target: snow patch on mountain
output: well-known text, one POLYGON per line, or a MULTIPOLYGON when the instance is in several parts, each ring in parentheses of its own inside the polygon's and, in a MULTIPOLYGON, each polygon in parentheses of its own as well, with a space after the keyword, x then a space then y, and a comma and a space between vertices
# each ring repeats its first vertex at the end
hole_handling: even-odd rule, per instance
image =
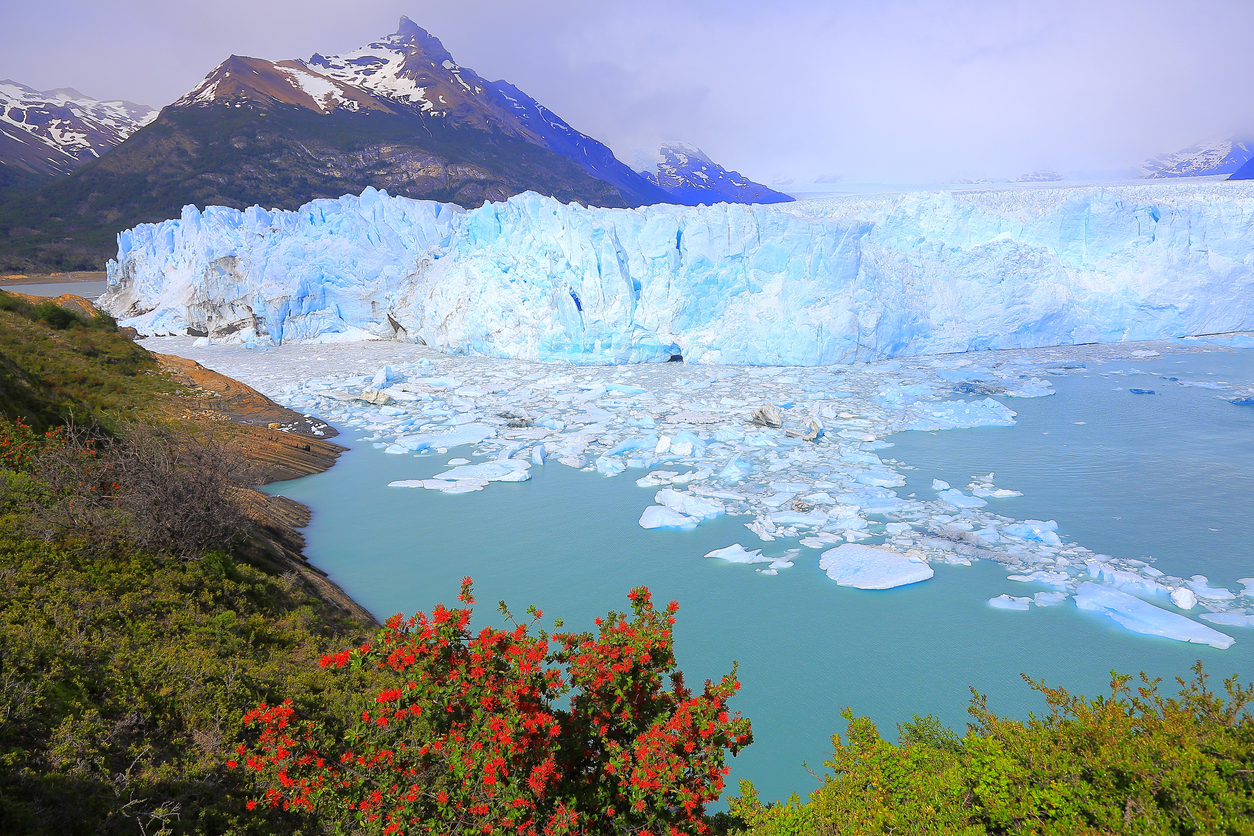
POLYGON ((149 107, 122 100, 100 101, 71 88, 38 91, 12 80, 1 80, 0 85, 0 133, 6 141, 0 147, 0 161, 35 171, 65 174, 82 164, 98 157, 156 118, 158 112, 149 107))
POLYGON ((1254 156, 1254 142, 1236 140, 1232 138, 1222 138, 1201 143, 1174 153, 1159 155, 1146 161, 1141 167, 1141 177, 1146 179, 1227 174, 1233 174, 1254 156))

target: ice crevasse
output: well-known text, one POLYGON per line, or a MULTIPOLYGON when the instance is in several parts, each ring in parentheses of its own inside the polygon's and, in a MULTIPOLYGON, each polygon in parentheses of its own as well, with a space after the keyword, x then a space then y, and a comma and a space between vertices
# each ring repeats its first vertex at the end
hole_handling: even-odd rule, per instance
POLYGON ((470 210, 367 190, 359 196, 313 201, 294 211, 186 207, 180 218, 121 232, 118 257, 109 264, 104 307, 144 334, 193 334, 250 344, 380 338, 419 342, 446 352, 591 364, 660 361, 679 354, 687 362, 775 365, 816 365, 910 355, 1149 339, 1254 329, 1254 183, 1219 183, 945 192, 834 198, 779 205, 652 206, 633 210, 588 208, 528 193, 470 210))

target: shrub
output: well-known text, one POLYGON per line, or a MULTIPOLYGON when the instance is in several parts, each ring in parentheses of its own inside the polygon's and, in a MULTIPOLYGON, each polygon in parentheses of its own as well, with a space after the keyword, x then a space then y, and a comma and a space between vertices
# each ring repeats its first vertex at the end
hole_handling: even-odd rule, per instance
POLYGON ((54 302, 50 300, 37 304, 34 308, 34 313, 37 319, 44 322, 54 328, 63 330, 77 324, 82 324, 82 320, 74 313, 59 306, 54 302))
POLYGON ((974 721, 961 739, 929 717, 902 726, 899 745, 882 740, 872 721, 846 713, 847 737, 833 736, 834 755, 825 764, 834 771, 804 804, 794 796, 786 805, 761 805, 751 783, 741 782, 741 797, 730 800, 732 810, 755 836, 818 834, 1234 834, 1254 834, 1254 722, 1248 709, 1254 701, 1254 688, 1226 679, 1222 696, 1209 689, 1199 661, 1191 681, 1179 680, 1180 694, 1172 699, 1159 694, 1158 681, 1144 678, 1134 692, 1127 676, 1112 675, 1111 696, 1089 699, 1027 680, 1046 697, 1049 714, 1023 722, 993 715, 978 694, 969 709, 974 721))
MULTIPOLYGON (((435 607, 431 614, 390 618, 374 642, 326 657, 322 664, 352 678, 361 696, 352 716, 325 720, 302 715, 290 699, 276 705, 261 704, 245 717, 257 735, 255 746, 239 748, 239 762, 255 775, 262 796, 250 804, 315 812, 327 825, 384 834, 510 831, 518 833, 705 833, 704 809, 722 790, 725 752, 734 754, 751 741, 749 721, 728 713, 726 702, 739 687, 733 671, 695 696, 684 684, 673 655, 674 601, 663 612, 655 611, 647 588, 630 592, 632 615, 612 612, 598 621, 599 633, 546 633, 536 627, 542 614, 533 609, 530 624, 517 624, 501 604, 512 629, 469 630, 472 608, 435 607)), ((464 579, 460 601, 473 604, 470 580, 464 579)))

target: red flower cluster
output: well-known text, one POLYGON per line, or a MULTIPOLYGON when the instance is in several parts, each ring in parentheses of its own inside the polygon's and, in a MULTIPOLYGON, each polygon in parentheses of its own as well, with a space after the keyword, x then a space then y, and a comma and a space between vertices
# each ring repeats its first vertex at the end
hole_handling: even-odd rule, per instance
MULTIPOLYGON (((703 809, 722 791, 726 752, 736 753, 752 740, 749 721, 727 711, 726 703, 738 687, 734 671, 696 696, 685 686, 673 655, 674 601, 663 614, 655 611, 647 588, 631 591, 632 614, 611 613, 601 620, 599 633, 546 633, 538 627, 538 610, 529 624, 518 624, 504 611, 512 629, 469 630, 472 609, 436 607, 430 614, 390 618, 374 643, 325 657, 321 664, 363 678, 366 690, 350 718, 341 722, 300 717, 289 701, 277 706, 260 705, 244 717, 257 734, 256 744, 236 754, 262 787, 258 804, 311 811, 346 825, 391 834, 462 832, 544 834, 624 832, 668 834, 704 832, 703 809)), ((458 596, 467 606, 474 601, 469 577, 458 596)))

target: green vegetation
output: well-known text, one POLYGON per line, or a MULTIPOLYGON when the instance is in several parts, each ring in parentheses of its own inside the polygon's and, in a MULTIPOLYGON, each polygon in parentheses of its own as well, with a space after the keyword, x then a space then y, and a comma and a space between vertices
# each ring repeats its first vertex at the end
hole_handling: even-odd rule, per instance
POLYGON ((246 558, 249 524, 236 502, 246 472, 223 450, 168 425, 132 423, 177 388, 159 376, 152 356, 120 335, 105 316, 90 321, 47 304, 32 305, 0 293, 0 552, 0 832, 7 834, 317 833, 307 819, 245 811, 246 785, 225 766, 226 752, 243 740, 243 714, 258 701, 293 692, 312 707, 329 709, 347 696, 316 663, 322 655, 362 636, 369 626, 345 618, 310 592, 296 572, 279 576, 246 558), (72 416, 77 429, 50 429, 72 416))
POLYGON ((804 804, 795 796, 786 803, 764 807, 749 782, 742 782, 740 797, 731 801, 731 809, 755 836, 804 836, 808 834, 1114 834, 1254 834, 1254 688, 1228 679, 1221 695, 1210 689, 1199 662, 1189 683, 1181 680, 1178 697, 1162 697, 1157 682, 1144 679, 1134 691, 1125 675, 1113 677, 1110 696, 1090 700, 1038 682, 1030 684, 1045 695, 1050 711, 1045 717, 1022 722, 993 715, 978 694, 969 709, 974 721, 961 739, 930 716, 901 726, 899 744, 886 742, 869 719, 846 712, 847 739, 833 736, 834 753, 825 765, 833 771, 804 804))
MULTIPOLYGON (((246 719, 259 730, 257 746, 239 748, 240 760, 265 790, 256 806, 309 811, 352 832, 409 833, 506 832, 520 836, 639 833, 699 834, 708 832, 704 806, 722 793, 726 752, 735 753, 752 741, 749 721, 728 711, 727 702, 739 687, 734 671, 696 693, 686 687, 674 657, 673 634, 677 601, 657 611, 647 589, 640 587, 628 593, 632 611, 596 619, 598 633, 548 633, 539 626, 543 613, 532 609, 530 623, 515 622, 503 601, 499 609, 511 626, 470 631, 471 608, 435 606, 431 614, 391 618, 372 643, 324 658, 322 664, 354 678, 358 701, 349 714, 302 716, 291 702, 258 706, 246 719)), ((470 578, 465 578, 459 599, 474 604, 470 578)))
POLYGON ((977 695, 969 729, 960 737, 929 716, 900 726, 898 743, 885 741, 870 720, 846 713, 847 733, 834 738, 828 778, 808 799, 765 805, 746 782, 728 814, 702 815, 721 784, 724 756, 749 742, 747 722, 726 711, 735 674, 694 694, 678 678, 671 640, 674 606, 656 612, 643 589, 633 593, 632 611, 603 618, 596 633, 546 633, 530 623, 470 633, 468 606, 390 621, 381 631, 330 606, 295 571, 284 574, 255 550, 252 523, 239 504, 248 469, 204 436, 161 420, 160 400, 177 394, 148 353, 121 336, 107 317, 89 320, 0 293, 0 834, 266 834, 480 832, 630 833, 733 832, 764 836, 848 834, 1254 834, 1254 688, 1229 680, 1213 691, 1201 669, 1169 699, 1155 682, 1113 678, 1110 696, 1090 700, 1033 681, 1048 701, 1049 714, 1023 722, 995 716, 977 695))
POLYGON ((179 388, 157 374, 157 364, 152 355, 118 332, 113 318, 102 314, 89 319, 48 301, 34 305, 12 294, 0 291, 0 415, 23 419, 39 431, 71 423, 117 432, 122 425, 150 412, 155 395, 175 392, 179 388))

